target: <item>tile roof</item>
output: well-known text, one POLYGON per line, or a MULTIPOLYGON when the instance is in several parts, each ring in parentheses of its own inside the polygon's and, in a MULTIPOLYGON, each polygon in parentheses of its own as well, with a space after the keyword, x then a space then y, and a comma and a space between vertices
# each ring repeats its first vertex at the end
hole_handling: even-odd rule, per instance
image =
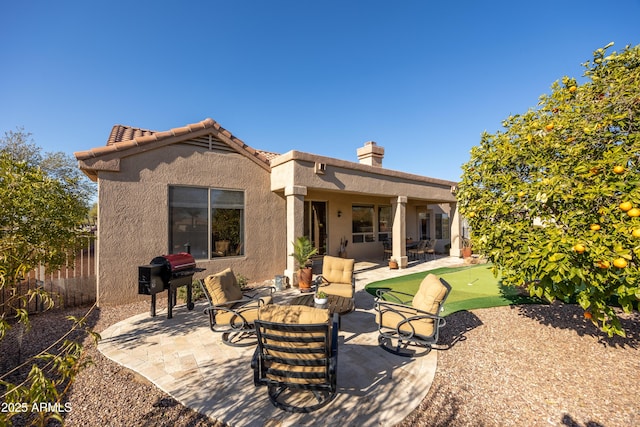
POLYGON ((122 125, 114 125, 112 129, 111 133, 107 141, 107 145, 109 145, 124 141, 135 139, 137 137, 148 136, 157 133, 157 131, 141 129, 122 125))
POLYGON ((208 118, 200 122, 164 131, 155 131, 120 125, 113 126, 106 145, 89 150, 74 153, 77 160, 86 160, 118 152, 123 152, 131 148, 146 146, 173 138, 179 137, 179 141, 186 140, 195 133, 201 134, 207 130, 212 130, 218 138, 237 151, 245 154, 269 166, 271 160, 275 159, 279 154, 253 149, 212 119, 208 118))

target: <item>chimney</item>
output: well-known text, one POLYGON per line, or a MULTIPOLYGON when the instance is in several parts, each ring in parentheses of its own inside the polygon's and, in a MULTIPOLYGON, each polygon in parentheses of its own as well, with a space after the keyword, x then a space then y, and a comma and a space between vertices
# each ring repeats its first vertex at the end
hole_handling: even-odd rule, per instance
POLYGON ((382 161, 384 154, 384 148, 376 144, 376 142, 369 141, 364 144, 364 146, 357 149, 357 154, 359 162, 362 164, 370 165, 371 166, 382 167, 382 161))

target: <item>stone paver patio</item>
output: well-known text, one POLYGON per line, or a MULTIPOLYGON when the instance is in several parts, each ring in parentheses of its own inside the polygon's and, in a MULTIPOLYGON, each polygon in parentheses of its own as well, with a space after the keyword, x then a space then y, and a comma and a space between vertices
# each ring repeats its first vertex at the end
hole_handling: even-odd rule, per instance
MULTIPOLYGON (((273 407, 269 401, 266 388, 253 386, 253 371, 249 368, 254 347, 236 348, 223 344, 220 335, 210 330, 207 316, 202 312, 205 306, 200 302, 192 312, 183 305, 175 307, 173 319, 166 319, 166 310, 160 310, 154 319, 147 313, 137 315, 116 324, 103 331, 99 349, 108 358, 140 374, 184 405, 210 417, 235 426, 285 426, 308 425, 322 420, 322 425, 345 425, 370 426, 391 425, 401 421, 420 403, 430 388, 437 367, 437 350, 416 358, 398 357, 382 350, 377 343, 377 329, 374 320, 373 297, 364 291, 364 286, 371 282, 394 276, 408 274, 440 267, 461 264, 461 258, 445 257, 433 261, 416 263, 403 270, 395 270, 370 262, 357 262, 356 267, 356 311, 343 315, 339 339, 338 368, 338 392, 336 398, 327 406, 310 414, 290 414, 273 407)), ((276 303, 299 292, 295 289, 276 293, 276 303)))

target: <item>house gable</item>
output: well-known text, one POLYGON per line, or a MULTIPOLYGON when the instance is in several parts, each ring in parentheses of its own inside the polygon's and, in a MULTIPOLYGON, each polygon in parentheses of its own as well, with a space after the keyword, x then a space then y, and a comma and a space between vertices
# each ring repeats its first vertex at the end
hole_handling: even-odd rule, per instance
POLYGON ((276 157, 276 154, 258 150, 251 147, 225 129, 212 119, 208 118, 200 122, 181 127, 159 132, 119 125, 113 127, 106 146, 99 147, 84 151, 74 153, 81 169, 93 180, 97 180, 98 171, 107 171, 116 172, 120 170, 120 159, 173 144, 182 143, 203 147, 213 151, 236 152, 248 158, 265 170, 270 171, 270 160, 276 157))

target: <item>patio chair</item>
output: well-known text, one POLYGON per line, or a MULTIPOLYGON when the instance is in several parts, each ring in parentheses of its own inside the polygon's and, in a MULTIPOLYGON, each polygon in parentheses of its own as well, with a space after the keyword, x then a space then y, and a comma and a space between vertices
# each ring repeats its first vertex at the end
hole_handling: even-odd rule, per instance
POLYGON ((436 259, 436 246, 437 240, 435 239, 430 239, 424 250, 425 256, 425 261, 429 253, 430 254, 431 254, 434 260, 436 259))
POLYGON ((322 274, 315 279, 314 283, 316 291, 321 290, 328 294, 336 295, 353 299, 355 291, 354 269, 355 259, 347 259, 330 256, 323 256, 322 274))
POLYGON ((210 327, 212 331, 222 333, 222 339, 225 344, 233 346, 248 346, 255 345, 254 321, 257 317, 259 308, 272 303, 273 287, 265 287, 254 289, 254 293, 242 292, 232 268, 228 268, 220 273, 207 276, 204 280, 200 280, 200 285, 209 305, 203 311, 209 315, 210 327))
POLYGON ((392 290, 379 289, 375 300, 376 322, 378 324, 379 334, 378 340, 381 347, 390 352, 402 356, 415 356, 415 351, 409 350, 407 346, 412 345, 425 348, 427 354, 431 349, 432 345, 437 342, 440 329, 446 325, 446 320, 438 315, 452 287, 444 280, 430 273, 423 280, 416 295, 411 299, 412 295, 392 290))
POLYGON ((391 258, 392 254, 392 245, 390 239, 386 239, 382 241, 383 245, 383 260, 387 260, 391 258))
POLYGON ((428 242, 427 240, 420 240, 418 244, 415 248, 409 249, 408 252, 409 256, 414 258, 416 259, 420 259, 426 253, 425 250, 427 246, 428 242))
POLYGON ((337 313, 330 319, 329 310, 297 305, 288 306, 268 305, 259 309, 259 319, 255 321, 255 328, 258 340, 258 345, 254 353, 251 364, 254 374, 254 386, 267 386, 269 398, 273 405, 287 412, 306 413, 319 409, 329 403, 335 396, 337 388, 338 324, 337 313))

